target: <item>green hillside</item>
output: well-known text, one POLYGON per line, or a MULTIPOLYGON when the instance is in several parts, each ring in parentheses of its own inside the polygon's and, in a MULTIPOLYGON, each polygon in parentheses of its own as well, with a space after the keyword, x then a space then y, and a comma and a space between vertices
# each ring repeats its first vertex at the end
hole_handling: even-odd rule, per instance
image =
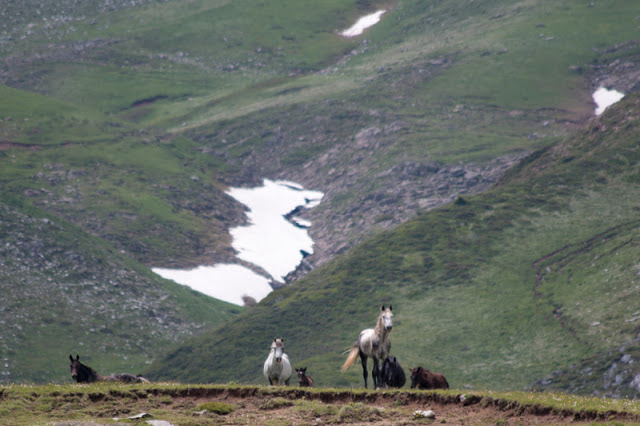
MULTIPOLYGON (((640 98, 635 95, 609 111, 601 118, 593 119, 577 135, 537 152, 507 176, 498 187, 482 195, 460 198, 452 205, 428 212, 390 231, 372 238, 290 287, 273 293, 258 306, 216 332, 204 334, 170 353, 148 371, 153 377, 205 382, 263 382, 261 369, 272 336, 284 336, 294 366, 305 366, 320 385, 361 386, 361 371, 359 365, 342 375, 339 371, 347 350, 362 329, 374 326, 379 304, 394 304, 392 351, 406 368, 422 365, 445 374, 454 388, 470 385, 475 388, 522 389, 553 372, 596 356, 603 365, 628 353, 637 356, 638 238, 640 234, 637 136, 640 124, 640 98)), ((637 372, 637 365, 630 363, 625 381, 607 389, 608 393, 629 396, 639 391, 627 385, 637 372)), ((599 371, 591 387, 580 390, 590 392, 608 382, 599 371)))
MULTIPOLYGON (((608 169, 627 162, 631 155, 612 152, 610 164, 586 163, 578 173, 575 160, 546 163, 550 169, 537 177, 541 159, 574 139, 594 110, 590 92, 603 83, 629 93, 637 90, 639 3, 633 0, 567 1, 447 0, 331 0, 318 4, 296 0, 272 2, 206 0, 8 1, 0 11, 0 198, 3 208, 1 242, 9 241, 0 286, 15 298, 0 300, 0 313, 21 307, 15 324, 30 324, 28 333, 11 333, 10 380, 53 381, 60 351, 30 362, 31 346, 58 348, 53 342, 77 342, 76 335, 54 315, 55 333, 33 332, 43 318, 41 305, 72 303, 64 311, 76 319, 90 317, 89 329, 100 330, 116 318, 122 352, 104 346, 87 352, 104 367, 142 366, 170 343, 222 323, 241 309, 196 295, 148 273, 150 266, 183 267, 234 260, 228 229, 245 221, 243 207, 223 192, 230 186, 253 185, 265 178, 293 180, 326 194, 321 205, 308 213, 317 249, 308 262, 323 266, 227 326, 225 342, 205 336, 196 344, 234 353, 225 368, 200 378, 186 366, 195 358, 209 366, 208 355, 179 348, 163 375, 198 381, 260 380, 255 363, 274 335, 286 335, 293 355, 304 353, 326 385, 358 384, 359 372, 334 376, 334 368, 361 328, 372 326, 379 304, 393 301, 397 311, 394 349, 406 364, 429 363, 459 383, 520 389, 552 373, 559 378, 574 361, 585 371, 607 359, 607 375, 628 364, 615 361, 635 322, 622 283, 633 279, 621 273, 600 278, 614 286, 601 293, 596 271, 616 271, 605 255, 620 243, 619 258, 631 263, 632 244, 615 238, 633 234, 633 183, 608 169), (159 306, 175 291, 174 319, 194 326, 173 329, 159 323, 145 331, 143 345, 132 331, 149 319, 118 307, 108 317, 95 316, 79 302, 118 277, 120 270, 133 270, 122 293, 106 285, 103 296, 107 306, 122 307, 123 301, 142 297, 159 306), (345 38, 337 34, 361 16, 383 7, 382 21, 357 38, 345 38), (52 253, 91 253, 90 260, 59 260, 59 278, 43 275, 39 259, 52 253), (581 298, 620 297, 620 308, 587 308, 563 283, 583 280, 581 298), (500 187, 477 199, 473 196, 490 188, 509 167, 534 150, 542 150, 503 180, 500 187), (41 218, 66 226, 44 238, 41 218), (34 246, 22 255, 26 266, 17 266, 12 249, 34 246), (287 332, 270 320, 280 315, 293 328, 287 332), (84 293, 59 299, 66 289, 82 286, 84 293), (19 288, 55 289, 54 295, 38 290, 30 297, 19 288), (553 269, 572 262, 571 276, 553 269), (588 246, 600 262, 583 260, 588 246), (144 283, 144 294, 136 294, 136 282, 144 283)), ((154 307, 153 322, 162 317, 154 307)))
POLYGON ((0 352, 2 356, 2 383, 25 382, 62 383, 71 381, 68 365, 68 356, 78 354, 100 373, 106 375, 119 372, 138 373, 169 345, 173 345, 206 329, 215 328, 241 312, 243 308, 210 298, 160 278, 141 265, 118 252, 107 243, 85 233, 75 225, 34 209, 0 201, 0 277, 2 285, 0 352))
POLYGON ((226 185, 257 183, 264 177, 293 179, 329 193, 313 221, 338 233, 324 237, 327 246, 323 261, 375 230, 399 223, 418 212, 422 205, 441 205, 457 192, 476 192, 486 188, 482 174, 477 182, 426 188, 396 171, 410 161, 419 167, 436 162, 443 168, 486 162, 545 146, 572 132, 576 122, 592 112, 589 86, 599 64, 607 64, 638 50, 614 51, 637 36, 635 17, 639 8, 634 1, 566 2, 455 1, 418 2, 332 1, 317 5, 304 2, 190 1, 88 2, 81 7, 67 0, 35 7, 23 2, 9 2, 0 34, 0 94, 0 139, 12 150, 13 166, 0 169, 2 188, 19 194, 29 189, 30 202, 80 224, 82 228, 114 244, 149 266, 188 266, 233 258, 227 228, 242 222, 242 208, 223 194, 226 185), (336 34, 360 16, 379 8, 389 9, 382 21, 360 37, 348 39, 336 34), (74 176, 72 195, 67 179, 43 182, 51 167, 74 176), (408 188, 394 194, 384 189, 395 186, 408 188))

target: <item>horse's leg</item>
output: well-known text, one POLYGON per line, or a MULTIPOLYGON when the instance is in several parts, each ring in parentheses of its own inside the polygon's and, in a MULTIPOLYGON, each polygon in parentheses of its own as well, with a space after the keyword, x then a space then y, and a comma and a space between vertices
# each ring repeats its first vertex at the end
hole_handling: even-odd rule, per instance
POLYGON ((373 365, 372 376, 374 384, 374 389, 378 389, 380 387, 381 381, 381 376, 379 366, 378 359, 376 356, 372 356, 373 365))
POLYGON ((268 378, 270 386, 273 386, 273 383, 271 378, 270 377, 268 378))
POLYGON ((289 386, 289 384, 290 378, 289 378, 285 380, 285 385, 288 386, 289 386))
POLYGON ((359 352, 359 353, 361 360, 363 371, 364 385, 366 389, 367 387, 367 378, 368 374, 367 367, 367 356, 361 352, 359 352))

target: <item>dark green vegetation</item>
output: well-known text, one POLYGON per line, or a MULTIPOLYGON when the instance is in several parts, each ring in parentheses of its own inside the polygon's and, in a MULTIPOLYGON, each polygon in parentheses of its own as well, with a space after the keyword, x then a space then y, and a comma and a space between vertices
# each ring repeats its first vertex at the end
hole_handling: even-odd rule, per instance
POLYGON ((379 304, 392 302, 397 310, 392 349, 405 367, 425 366, 444 372, 454 388, 465 384, 502 389, 557 385, 560 389, 628 396, 638 367, 637 251, 638 175, 635 156, 636 106, 633 97, 600 121, 584 124, 593 111, 589 93, 602 80, 633 92, 639 3, 633 0, 567 1, 449 0, 270 2, 192 0, 84 2, 62 1, 9 1, 0 13, 0 239, 3 252, 0 283, 13 296, 0 300, 3 325, 2 347, 10 366, 8 380, 65 380, 67 351, 79 352, 98 372, 138 369, 169 343, 221 323, 240 310, 175 287, 147 272, 149 266, 187 266, 233 258, 227 229, 242 222, 242 207, 223 193, 227 185, 253 184, 265 177, 290 179, 327 193, 322 205, 312 212, 319 265, 374 235, 216 332, 207 333, 174 351, 148 371, 156 376, 193 381, 261 382, 261 366, 273 336, 284 336, 295 366, 305 366, 320 385, 361 385, 357 365, 344 376, 337 372, 360 329, 373 326, 379 304), (381 22, 361 37, 346 40, 335 33, 380 6, 389 9, 381 22), (479 197, 513 159, 539 149, 492 190, 479 197), (585 384, 578 389, 563 371, 578 362, 585 384), (79 321, 90 331, 78 336, 71 326, 79 321), (379 233, 418 213, 423 214, 389 232, 379 233), (428 213, 424 209, 458 201, 428 213), (173 312, 168 326, 162 312, 173 312))
POLYGON ((141 385, 116 385, 112 384, 23 386, 15 385, 0 389, 0 425, 46 425, 71 422, 97 422, 101 424, 113 421, 136 424, 149 420, 162 421, 182 425, 256 424, 265 425, 322 423, 327 424, 431 424, 434 420, 415 417, 415 411, 429 408, 436 412, 436 423, 463 424, 556 424, 580 422, 595 424, 637 424, 640 408, 638 401, 578 397, 558 393, 490 392, 419 391, 396 390, 380 392, 357 390, 348 391, 328 388, 304 389, 287 387, 273 388, 259 386, 219 385, 179 385, 162 383, 141 385))

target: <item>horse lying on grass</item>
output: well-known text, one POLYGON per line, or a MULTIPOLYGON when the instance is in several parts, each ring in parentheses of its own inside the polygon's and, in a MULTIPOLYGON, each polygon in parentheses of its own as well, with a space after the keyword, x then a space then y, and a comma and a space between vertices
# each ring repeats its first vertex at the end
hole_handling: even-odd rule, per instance
POLYGON ((446 379, 442 374, 438 373, 434 373, 428 370, 421 367, 416 367, 418 368, 410 369, 411 373, 411 389, 418 387, 418 389, 449 389, 449 385, 446 379))
POLYGON ((149 383, 149 380, 139 375, 138 376, 126 373, 116 374, 105 376, 100 375, 92 368, 79 362, 79 355, 74 359, 71 354, 69 357, 71 374, 72 378, 78 383, 109 382, 138 383, 149 383))

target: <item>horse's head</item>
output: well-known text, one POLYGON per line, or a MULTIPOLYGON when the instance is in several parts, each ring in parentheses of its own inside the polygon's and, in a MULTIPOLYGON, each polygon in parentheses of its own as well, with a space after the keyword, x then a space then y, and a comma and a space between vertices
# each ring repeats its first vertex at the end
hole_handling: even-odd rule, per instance
POLYGON ((70 361, 70 365, 71 377, 78 382, 79 372, 80 369, 82 365, 79 361, 79 355, 77 355, 75 359, 74 359, 71 354, 69 357, 70 361))
POLYGON ((422 367, 419 367, 415 368, 410 368, 411 384, 411 389, 415 388, 418 383, 419 377, 421 376, 423 369, 422 367))
POLYGON ((281 362, 283 354, 284 354, 284 347, 283 338, 277 338, 279 339, 274 338, 274 340, 271 346, 271 350, 274 351, 274 356, 277 363, 281 362))
POLYGON ((306 374, 306 372, 307 368, 305 367, 303 368, 297 368, 295 369, 299 377, 299 378, 303 378, 306 374))
POLYGON ((90 367, 83 364, 79 361, 79 355, 76 355, 75 359, 70 355, 69 357, 70 361, 70 365, 71 375, 74 380, 79 383, 91 382, 96 381, 98 376, 96 372, 90 367))
POLYGON ((383 327, 389 332, 392 328, 392 320, 393 316, 392 309, 392 305, 390 305, 388 309, 383 305, 382 304, 380 317, 383 327))

